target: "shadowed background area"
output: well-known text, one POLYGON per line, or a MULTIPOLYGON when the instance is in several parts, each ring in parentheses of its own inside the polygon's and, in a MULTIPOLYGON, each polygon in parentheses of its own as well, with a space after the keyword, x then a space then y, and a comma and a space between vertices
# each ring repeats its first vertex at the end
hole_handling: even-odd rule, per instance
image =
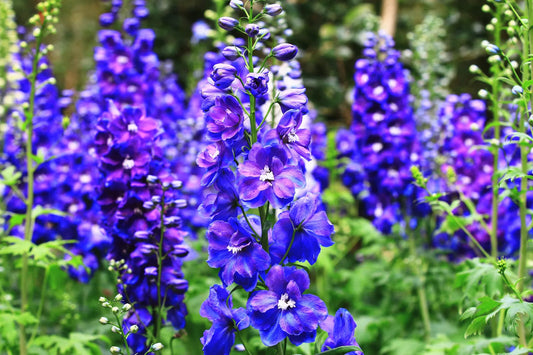
MULTIPOLYGON (((322 119, 339 124, 350 122, 351 116, 350 104, 346 100, 353 86, 353 64, 360 55, 362 35, 366 30, 375 30, 382 10, 382 1, 342 0, 288 0, 284 5, 289 25, 294 34, 289 40, 300 48, 300 60, 309 99, 318 110, 322 119)), ((475 2, 468 3, 458 0, 419 0, 415 1, 399 0, 396 36, 397 49, 408 49, 407 35, 430 14, 443 19, 446 32, 445 44, 451 49, 445 64, 453 68, 456 74, 451 83, 451 91, 476 93, 480 87, 468 73, 469 64, 478 64, 482 69, 485 65, 484 54, 479 44, 485 36, 484 24, 487 20, 479 9, 481 5, 475 2)), ((204 19, 206 12, 215 8, 214 0, 183 1, 179 0, 147 1, 151 13, 143 26, 154 29, 157 36, 155 49, 161 59, 172 60, 181 85, 190 93, 194 88, 202 65, 201 51, 191 44, 192 26, 196 21, 204 19)), ((57 50, 53 52, 52 63, 60 87, 79 89, 85 87, 86 73, 92 69, 92 55, 99 27, 98 16, 110 7, 104 0, 63 0, 58 32, 54 39, 57 50)), ((25 25, 38 0, 16 0, 14 4, 18 25, 25 25)), ((417 48, 409 48, 416 53, 417 48)))

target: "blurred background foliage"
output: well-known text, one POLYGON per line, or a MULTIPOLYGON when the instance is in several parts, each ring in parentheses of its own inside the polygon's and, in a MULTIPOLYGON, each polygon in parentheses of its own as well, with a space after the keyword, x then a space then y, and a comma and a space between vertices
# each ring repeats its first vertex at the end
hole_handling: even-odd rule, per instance
MULTIPOLYGON (((294 34, 289 40, 297 45, 301 52, 300 59, 305 82, 310 100, 318 110, 320 118, 336 125, 346 124, 351 121, 350 99, 353 82, 353 65, 360 53, 362 36, 365 31, 378 29, 381 1, 345 0, 287 0, 283 2, 289 24, 294 34)), ((449 53, 442 56, 443 64, 450 67, 455 74, 450 83, 450 91, 476 93, 480 86, 467 71, 470 64, 477 64, 482 68, 485 62, 480 43, 486 36, 484 27, 489 19, 480 10, 481 2, 457 0, 400 0, 395 39, 399 50, 410 49, 415 55, 419 48, 409 48, 409 34, 428 16, 441 17, 446 35, 442 40, 449 53)), ((152 14, 145 22, 145 26, 154 29, 157 35, 156 50, 161 59, 172 60, 181 85, 189 92, 193 91, 202 67, 201 53, 205 45, 191 43, 192 25, 197 21, 206 18, 206 14, 215 7, 214 0, 149 0, 148 4, 152 14)), ((108 6, 103 0, 64 0, 57 34, 54 40, 56 47, 52 61, 60 88, 82 89, 93 64, 92 54, 96 39, 96 33, 99 28, 98 17, 108 6)), ((18 24, 25 24, 38 0, 17 0, 13 2, 18 24)), ((409 55, 405 61, 409 68, 409 55)))

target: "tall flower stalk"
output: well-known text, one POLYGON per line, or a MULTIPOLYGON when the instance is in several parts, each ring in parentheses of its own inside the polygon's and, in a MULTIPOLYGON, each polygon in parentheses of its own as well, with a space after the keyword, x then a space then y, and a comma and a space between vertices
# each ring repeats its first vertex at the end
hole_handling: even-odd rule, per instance
MULTIPOLYGON (((262 1, 246 1, 232 0, 229 6, 242 15, 239 20, 232 17, 221 17, 217 23, 222 29, 242 34, 245 40, 239 38, 221 51, 224 58, 214 66, 207 83, 202 89, 207 138, 211 143, 198 155, 197 164, 206 169, 202 182, 207 188, 203 209, 212 217, 207 232, 209 260, 210 267, 219 268, 222 286, 216 285, 211 288, 209 297, 202 306, 201 314, 213 323, 211 329, 207 330, 201 340, 206 354, 229 353, 237 336, 250 325, 258 331, 264 346, 277 347, 279 354, 286 354, 288 341, 297 346, 303 343, 315 341, 317 330, 328 319, 325 303, 316 296, 304 293, 310 286, 309 276, 298 262, 315 263, 322 247, 332 246, 333 225, 329 221, 320 199, 318 184, 314 187, 305 176, 306 161, 312 160, 310 122, 304 85, 288 86, 283 84, 281 67, 289 62, 293 72, 288 74, 298 78, 299 66, 294 62, 298 49, 275 34, 276 29, 267 27, 268 19, 280 15, 283 10, 279 4, 264 4, 261 8, 262 1), (232 292, 244 289, 249 298, 245 309, 232 307, 232 292), (279 62, 281 66, 272 66, 273 62, 279 62)), ((348 350, 359 351, 353 335, 355 323, 347 322, 346 332, 351 334, 341 339, 333 339, 325 344, 323 350, 346 345, 354 346, 348 350)))
MULTIPOLYGON (((27 185, 25 198, 26 210, 24 222, 24 240, 31 242, 33 235, 33 231, 34 217, 33 213, 34 205, 34 175, 36 167, 36 158, 33 143, 33 139, 35 108, 35 101, 37 89, 37 76, 40 69, 39 64, 42 57, 48 51, 42 46, 45 36, 51 33, 55 33, 55 25, 60 4, 60 0, 47 0, 38 4, 39 14, 34 16, 30 19, 30 24, 34 26, 33 35, 35 38, 35 45, 32 60, 31 72, 28 78, 30 85, 29 102, 23 106, 24 119, 22 125, 24 129, 26 142, 25 148, 26 168, 26 181, 27 185)), ((20 309, 22 313, 26 312, 28 307, 28 252, 23 252, 21 263, 22 263, 20 281, 20 309)), ((27 347, 26 330, 24 324, 20 324, 19 333, 19 350, 22 355, 27 354, 27 347)))

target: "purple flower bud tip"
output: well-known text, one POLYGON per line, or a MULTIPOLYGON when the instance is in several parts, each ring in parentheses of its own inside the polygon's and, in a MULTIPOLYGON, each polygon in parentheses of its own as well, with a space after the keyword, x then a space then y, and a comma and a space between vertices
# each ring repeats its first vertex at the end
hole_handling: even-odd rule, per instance
POLYGON ((174 205, 175 204, 177 208, 183 208, 187 207, 187 201, 184 199, 178 199, 174 201, 174 205))
POLYGON ((159 180, 157 176, 149 175, 148 175, 146 180, 147 180, 148 183, 154 184, 158 182, 159 180))
POLYGON ((298 52, 298 48, 294 45, 289 43, 282 43, 274 47, 272 51, 272 55, 277 59, 281 61, 287 61, 291 60, 295 57, 298 52))
POLYGON ((178 189, 182 187, 183 186, 183 182, 179 180, 175 180, 171 182, 171 185, 173 189, 178 189))
POLYGON ((263 28, 259 30, 259 36, 260 36, 262 40, 267 40, 271 38, 271 34, 270 33, 266 28, 263 28))
POLYGON ((115 15, 111 13, 104 13, 100 15, 99 20, 101 26, 106 27, 111 25, 115 20, 115 15))
POLYGON ((237 9, 241 7, 243 7, 243 2, 240 0, 231 0, 229 6, 235 9, 237 9))
POLYGON ((499 47, 493 44, 488 44, 485 48, 488 53, 497 54, 501 51, 499 47))
POLYGON ((146 209, 150 210, 154 208, 155 206, 153 202, 151 201, 147 201, 143 203, 143 207, 146 209))
POLYGON ((520 96, 523 92, 523 88, 520 86, 517 85, 513 86, 513 87, 511 91, 515 96, 520 96))
POLYGON ((269 4, 264 7, 264 12, 269 15, 272 16, 276 16, 282 13, 283 9, 282 8, 279 4, 269 4))
POLYGON ((259 32, 260 29, 258 25, 256 24, 249 24, 245 26, 245 31, 248 36, 252 38, 257 36, 259 32))
POLYGON ((161 201, 161 197, 159 196, 152 196, 151 200, 154 204, 155 203, 159 204, 161 201))
POLYGON ((230 31, 234 29, 239 23, 239 21, 238 20, 231 17, 221 17, 218 21, 219 26, 223 29, 227 31, 230 31))
POLYGON ((233 61, 239 58, 239 56, 240 50, 239 50, 235 47, 227 46, 229 47, 225 47, 222 51, 222 55, 228 60, 233 61))

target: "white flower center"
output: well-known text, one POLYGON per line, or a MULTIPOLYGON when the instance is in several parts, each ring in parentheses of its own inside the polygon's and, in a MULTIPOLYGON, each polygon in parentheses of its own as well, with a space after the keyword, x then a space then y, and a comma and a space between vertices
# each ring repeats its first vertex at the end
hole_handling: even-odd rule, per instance
POLYGON ((138 131, 138 126, 133 122, 131 122, 128 126, 127 128, 129 132, 130 132, 134 133, 138 131))
POLYGON ((381 121, 385 118, 384 114, 377 112, 372 115, 372 119, 376 122, 380 122, 381 121))
POLYGON ((284 293, 278 301, 278 309, 285 310, 292 308, 294 308, 296 305, 295 301, 290 299, 287 293, 284 293))
POLYGON ((132 169, 135 165, 135 161, 130 158, 128 158, 124 160, 122 165, 124 169, 128 170, 132 169))
POLYGON ((383 144, 379 142, 377 142, 372 144, 372 150, 377 153, 378 152, 382 150, 383 146, 383 144))
POLYGON ((291 143, 298 142, 299 140, 299 138, 295 133, 293 129, 292 131, 288 133, 288 142, 291 143))
POLYGON ((373 89, 373 94, 376 95, 380 95, 384 92, 384 88, 382 86, 378 86, 373 89))
POLYGON ((244 248, 240 247, 237 247, 228 245, 227 248, 227 250, 231 252, 232 254, 236 254, 242 250, 244 248))
POLYGON ((273 173, 267 165, 265 165, 265 167, 261 170, 260 179, 261 181, 265 181, 270 182, 274 181, 274 175, 273 173))
POLYGON ((401 134, 401 129, 399 127, 395 126, 391 127, 390 127, 389 131, 391 135, 396 136, 401 134))
POLYGON ((218 149, 215 149, 215 150, 208 153, 209 155, 212 159, 216 159, 219 156, 220 152, 218 149))

